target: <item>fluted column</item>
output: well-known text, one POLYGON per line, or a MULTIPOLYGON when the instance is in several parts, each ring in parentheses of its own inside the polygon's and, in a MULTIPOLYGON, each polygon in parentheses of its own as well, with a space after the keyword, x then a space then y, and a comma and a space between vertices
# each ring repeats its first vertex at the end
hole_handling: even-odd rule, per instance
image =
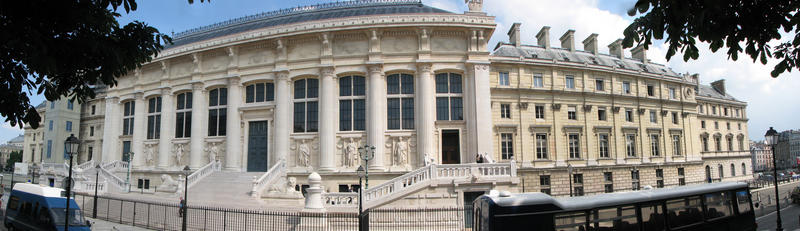
MULTIPOLYGON (((202 82, 196 82, 192 84, 192 119, 191 124, 192 128, 191 132, 189 156, 189 161, 188 165, 193 169, 199 168, 203 166, 202 157, 204 139, 206 132, 204 124, 207 112, 205 108, 207 100, 206 92, 202 82)), ((176 167, 180 167, 186 165, 185 163, 178 163, 176 167)), ((181 159, 186 159, 185 157, 181 159)))
POLYGON ((417 82, 418 82, 415 94, 416 110, 416 120, 417 150, 418 159, 423 160, 426 154, 433 156, 437 159, 439 159, 439 155, 435 153, 433 148, 434 116, 435 111, 434 82, 430 63, 419 63, 417 69, 418 75, 417 82))
POLYGON ((147 131, 146 114, 146 109, 147 107, 146 102, 143 97, 143 93, 139 92, 134 93, 135 102, 134 111, 134 121, 132 143, 132 150, 131 150, 134 154, 132 162, 133 166, 138 167, 143 166, 144 161, 144 155, 143 148, 145 137, 147 131))
POLYGON ((159 146, 158 157, 158 168, 165 168, 169 167, 169 161, 171 146, 171 138, 174 134, 174 117, 175 105, 172 100, 172 93, 170 88, 162 88, 162 112, 161 117, 159 146))
POLYGON ((290 118, 290 107, 289 102, 291 98, 289 86, 289 71, 283 71, 276 74, 276 96, 275 98, 276 104, 274 116, 274 122, 273 122, 275 129, 273 137, 275 142, 274 147, 274 152, 275 158, 271 158, 272 164, 276 163, 277 160, 286 159, 287 152, 289 152, 290 118))
POLYGON ((335 165, 334 161, 335 157, 335 153, 336 119, 335 121, 337 108, 336 99, 336 93, 335 72, 333 67, 323 67, 320 72, 321 74, 320 93, 319 98, 320 102, 319 107, 319 116, 320 120, 319 133, 319 139, 320 171, 331 171, 335 170, 335 165))
POLYGON ((368 79, 369 85, 368 89, 367 102, 369 106, 367 109, 368 115, 367 121, 368 125, 367 140, 368 145, 375 147, 375 157, 370 161, 369 166, 370 170, 380 170, 384 169, 384 138, 386 127, 385 123, 386 119, 384 113, 386 110, 386 101, 385 78, 382 65, 371 65, 369 68, 369 77, 368 79))
POLYGON ((108 162, 116 160, 115 155, 117 148, 119 134, 118 130, 120 123, 115 121, 122 116, 119 112, 119 97, 107 97, 106 99, 103 130, 103 140, 101 157, 100 161, 104 162, 108 162))
POLYGON ((241 129, 239 111, 238 111, 242 98, 240 80, 238 76, 228 78, 229 83, 228 88, 227 125, 226 146, 225 165, 226 169, 237 171, 241 169, 241 164, 240 164, 242 155, 241 146, 241 129))

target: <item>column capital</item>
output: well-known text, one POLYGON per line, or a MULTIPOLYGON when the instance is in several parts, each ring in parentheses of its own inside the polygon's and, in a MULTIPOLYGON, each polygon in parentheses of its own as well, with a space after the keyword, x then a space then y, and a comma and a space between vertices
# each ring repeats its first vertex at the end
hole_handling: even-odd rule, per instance
POLYGON ((367 69, 368 67, 368 72, 371 74, 382 74, 383 72, 383 64, 368 64, 367 69))
POLYGON ((203 83, 198 81, 199 82, 195 82, 191 83, 193 91, 200 91, 204 90, 204 85, 203 83))
POLYGON ((162 86, 161 91, 162 96, 168 95, 172 95, 172 89, 169 87, 163 87, 162 86))
POLYGON ((276 72, 276 80, 280 81, 284 81, 288 82, 289 80, 289 71, 287 70, 284 70, 276 72))
POLYGON ((144 92, 140 91, 137 91, 133 93, 133 96, 135 100, 144 100, 144 92))
POLYGON ((432 63, 427 62, 423 62, 421 63, 417 63, 417 68, 418 72, 431 72, 432 70, 432 63))
POLYGON ((240 84, 241 80, 239 76, 237 75, 232 76, 228 77, 228 83, 229 85, 238 86, 240 84))
POLYGON ((119 97, 115 96, 108 96, 104 99, 106 99, 106 103, 109 104, 115 104, 119 103, 119 97))
POLYGON ((324 77, 329 76, 335 76, 335 67, 331 66, 323 66, 325 67, 320 67, 320 75, 324 77))

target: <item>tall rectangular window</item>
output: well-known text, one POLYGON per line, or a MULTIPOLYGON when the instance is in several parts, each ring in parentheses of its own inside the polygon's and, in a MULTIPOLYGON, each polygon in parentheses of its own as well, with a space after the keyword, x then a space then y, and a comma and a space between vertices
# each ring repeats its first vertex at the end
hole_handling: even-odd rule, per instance
POLYGON ((703 150, 704 152, 708 152, 709 150, 708 142, 708 138, 706 137, 701 137, 701 141, 703 146, 703 150))
POLYGON ((680 135, 672 135, 673 149, 673 155, 676 156, 681 156, 681 144, 680 135))
POLYGON ((92 105, 91 108, 91 115, 95 115, 96 113, 96 105, 92 105))
POLYGON ((545 119, 545 106, 543 105, 535 105, 535 118, 538 119, 545 119))
POLYGON ((575 89, 575 80, 574 76, 570 75, 566 75, 565 80, 565 87, 568 89, 575 89))
POLYGON ((227 112, 227 88, 217 88, 209 91, 209 103, 208 126, 208 136, 226 136, 227 112))
POLYGON ((414 84, 413 75, 407 74, 393 74, 387 76, 387 125, 389 130, 403 130, 414 129, 414 84))
POLYGON ((726 122, 726 128, 727 130, 731 130, 730 122, 726 122))
POLYGON ((653 123, 657 123, 657 114, 655 110, 650 110, 650 122, 653 123))
POLYGON ((52 140, 48 140, 47 143, 47 151, 46 156, 48 159, 51 158, 52 150, 52 140))
POLYGON ((607 117, 606 114, 606 108, 604 107, 598 107, 597 114, 598 112, 598 120, 601 121, 605 121, 607 117))
POLYGON ((706 113, 704 111, 704 105, 700 104, 702 105, 698 105, 699 109, 699 113, 702 114, 706 113))
POLYGON ((501 118, 511 118, 510 108, 510 104, 500 104, 501 118))
POLYGON ((568 115, 568 119, 571 120, 577 120, 577 117, 576 106, 568 106, 568 111, 567 109, 568 115))
POLYGON ((540 175, 540 192, 550 195, 551 193, 551 182, 550 175, 540 175))
POLYGON ((717 107, 715 106, 710 107, 712 108, 712 114, 716 115, 717 113, 717 107))
POLYGON ((625 112, 625 120, 628 122, 633 122, 633 113, 632 109, 626 109, 625 112))
POLYGON ((596 87, 596 91, 604 91, 604 80, 602 79, 596 79, 595 82, 596 87))
POLYGON ((535 137, 536 139, 536 151, 537 159, 548 159, 547 142, 547 134, 545 133, 536 133, 535 137))
POLYGON ((604 192, 607 193, 611 193, 614 191, 613 188, 613 173, 611 172, 604 172, 604 192))
POLYGON ((714 121, 714 126, 717 131, 719 129, 719 125, 718 121, 714 121))
POLYGON ((584 195, 583 180, 583 174, 573 174, 573 176, 574 192, 575 196, 582 196, 584 195))
POLYGON ((674 87, 670 87, 668 91, 669 91, 669 98, 672 99, 677 99, 676 89, 674 87))
POLYGON ((664 178, 663 169, 656 169, 656 174, 657 188, 663 188, 664 186, 664 178))
POLYGON ((703 120, 701 120, 701 128, 705 129, 706 127, 706 122, 703 120))
POLYGON ((625 135, 626 141, 626 153, 628 157, 636 157, 636 146, 635 148, 636 143, 636 139, 635 134, 627 134, 625 135))
POLYGON ((598 134, 598 141, 599 157, 602 158, 609 158, 609 135, 605 133, 600 133, 602 134, 598 134))
POLYGON ((623 94, 631 94, 631 87, 630 82, 626 81, 623 81, 622 85, 623 94))
POLYGON ((68 103, 67 106, 68 110, 73 110, 74 108, 74 102, 72 100, 68 100, 67 103, 68 103))
POLYGON ((540 88, 544 87, 543 84, 543 78, 542 74, 534 74, 533 77, 533 86, 536 88, 540 88))
POLYGON ((365 93, 365 77, 361 76, 345 76, 339 78, 339 109, 340 131, 365 131, 365 112, 366 114, 365 102, 366 98, 365 93))
POLYGON ((686 184, 685 179, 685 171, 683 167, 677 168, 678 174, 679 185, 682 186, 686 184))
POLYGON ((66 130, 67 132, 71 132, 72 130, 72 121, 66 121, 66 130))
POLYGON ((499 72, 499 85, 502 86, 508 86, 510 85, 509 80, 509 73, 507 72, 499 72))
POLYGON ((715 142, 716 151, 721 151, 721 138, 719 136, 715 136, 714 138, 715 142))
POLYGON ((660 156, 659 139, 659 135, 657 134, 650 134, 651 154, 651 155, 655 157, 660 156))
POLYGON ((639 170, 631 170, 631 174, 632 190, 639 190, 640 188, 640 183, 639 170))
POLYGON ((728 147, 728 151, 734 151, 733 146, 733 138, 731 137, 726 137, 726 138, 727 143, 726 141, 728 147))
POLYGON ((128 101, 123 104, 123 128, 122 135, 131 135, 133 134, 134 122, 135 102, 133 101, 128 101))
POLYGON ((48 129, 49 131, 53 131, 53 125, 54 127, 53 122, 51 119, 49 122, 48 129))
POLYGON ((293 116, 294 120, 294 127, 293 131, 296 133, 317 132, 318 130, 318 108, 319 86, 319 80, 314 78, 306 78, 304 79, 299 79, 294 81, 294 112, 293 116))
POLYGON ((678 113, 676 112, 672 112, 672 123, 674 124, 678 124, 679 122, 678 113))
POLYGON ((655 96, 655 90, 653 85, 649 84, 647 86, 647 95, 653 97, 651 96, 655 96))
POLYGON ((274 83, 269 82, 265 83, 256 83, 250 84, 245 87, 245 103, 256 103, 274 101, 274 83))
POLYGON ((94 129, 95 131, 94 127, 95 128, 94 126, 90 126, 89 136, 92 137, 94 136, 94 129))
POLYGON ((452 73, 441 73, 436 75, 436 96, 437 120, 463 120, 462 85, 462 77, 460 74, 452 73))
POLYGON ((192 106, 192 92, 186 92, 184 93, 177 94, 176 116, 175 127, 175 138, 186 138, 191 137, 192 106))
POLYGON ((514 155, 513 148, 513 134, 511 133, 502 133, 501 136, 501 149, 502 159, 504 160, 508 160, 513 158, 513 153, 514 155))
POLYGON ((572 159, 579 159, 581 158, 580 153, 580 145, 579 134, 569 134, 568 137, 568 145, 569 157, 572 159))
POLYGON ((147 139, 159 139, 160 137, 161 114, 161 110, 162 96, 153 97, 148 100, 148 104, 147 139))

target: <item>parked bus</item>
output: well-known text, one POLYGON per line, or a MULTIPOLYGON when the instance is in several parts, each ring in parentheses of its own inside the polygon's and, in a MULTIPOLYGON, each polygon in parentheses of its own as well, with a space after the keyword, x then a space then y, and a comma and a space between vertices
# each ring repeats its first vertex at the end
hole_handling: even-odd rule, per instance
POLYGON ((481 196, 473 202, 474 220, 473 231, 506 230, 578 231, 607 230, 633 231, 646 230, 756 230, 755 217, 748 184, 739 182, 724 182, 717 183, 628 192, 609 193, 590 196, 555 198, 543 193, 532 193, 516 194, 504 193, 481 196))
MULTIPOLYGON (((63 189, 42 186, 26 183, 18 183, 14 185, 8 200, 4 220, 4 226, 10 230, 42 230, 50 231, 57 230, 61 231, 65 230, 65 214, 67 198, 63 189)), ((90 230, 90 224, 85 220, 77 203, 73 199, 69 199, 70 209, 69 213, 70 219, 69 230, 90 230)))

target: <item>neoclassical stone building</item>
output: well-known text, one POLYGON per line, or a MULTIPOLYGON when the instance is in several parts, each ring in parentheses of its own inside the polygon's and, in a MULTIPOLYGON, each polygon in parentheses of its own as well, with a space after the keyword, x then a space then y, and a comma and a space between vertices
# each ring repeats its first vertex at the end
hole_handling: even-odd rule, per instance
MULTIPOLYGON (((160 184, 160 174, 177 175, 185 164, 195 170, 219 160, 223 172, 264 172, 279 163, 285 163, 285 173, 303 181, 310 172, 319 172, 328 192, 347 191, 359 181, 354 171, 360 164, 357 148, 366 145, 375 147, 375 157, 369 161, 370 180, 382 183, 425 166, 427 161, 438 164, 474 163, 479 152, 501 163, 516 164, 519 180, 511 181, 511 191, 541 191, 560 196, 570 193, 568 169, 573 171, 574 190, 587 193, 637 189, 644 185, 665 186, 704 182, 703 169, 708 161, 736 164, 748 158, 734 154, 721 158, 706 158, 709 153, 700 151, 703 130, 699 129, 698 106, 717 98, 701 94, 709 88, 698 84, 698 75, 678 74, 666 66, 649 62, 642 48, 632 50, 633 57, 625 57, 619 40, 609 45, 610 54, 599 54, 596 33, 583 41, 584 50, 577 50, 572 29, 561 37, 561 48, 550 46, 549 26, 537 34, 538 45, 522 45, 518 23, 508 32, 510 42, 500 42, 491 52, 487 44, 495 29, 494 17, 482 12, 482 0, 469 0, 469 12, 452 13, 409 0, 357 1, 296 8, 240 18, 176 34, 173 44, 132 74, 120 78, 118 86, 102 90, 100 97, 83 105, 81 125, 81 154, 103 163, 129 159, 130 152, 133 177, 160 184), (92 136, 83 131, 93 128, 92 136)), ((460 200, 468 190, 483 191, 495 187, 491 182, 484 187, 438 191, 441 195, 457 193, 460 200)), ((743 101, 723 101, 739 108, 743 117, 734 120, 746 124, 743 101)), ((747 137, 746 129, 735 132, 735 137, 747 137)), ((744 172, 735 176, 751 176, 749 164, 744 172)))

